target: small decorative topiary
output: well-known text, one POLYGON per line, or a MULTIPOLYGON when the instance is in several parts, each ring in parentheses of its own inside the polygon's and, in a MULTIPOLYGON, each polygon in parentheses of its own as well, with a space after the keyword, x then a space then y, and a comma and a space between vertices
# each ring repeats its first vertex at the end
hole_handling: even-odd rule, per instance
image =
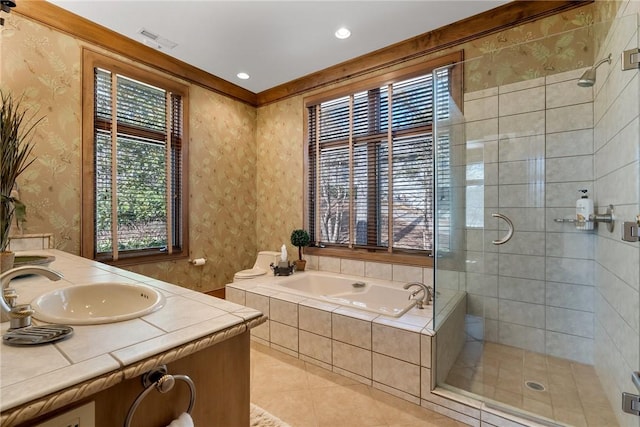
POLYGON ((305 247, 309 245, 311 240, 309 234, 306 230, 300 229, 294 229, 291 235, 291 244, 298 247, 298 253, 299 257, 296 263, 296 270, 302 271, 305 269, 306 261, 302 259, 302 247, 305 247))
POLYGON ((310 242, 310 236, 306 230, 301 229, 297 229, 292 231, 291 237, 291 241, 292 245, 297 246, 299 251, 299 260, 302 260, 302 247, 308 246, 310 242))

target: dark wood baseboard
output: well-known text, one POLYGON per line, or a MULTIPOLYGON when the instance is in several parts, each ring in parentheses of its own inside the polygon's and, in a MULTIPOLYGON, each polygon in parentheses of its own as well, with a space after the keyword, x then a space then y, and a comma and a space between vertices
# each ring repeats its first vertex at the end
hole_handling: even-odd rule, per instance
POLYGON ((221 289, 216 289, 211 291, 205 292, 208 295, 216 297, 224 300, 226 295, 225 288, 219 288, 221 289))

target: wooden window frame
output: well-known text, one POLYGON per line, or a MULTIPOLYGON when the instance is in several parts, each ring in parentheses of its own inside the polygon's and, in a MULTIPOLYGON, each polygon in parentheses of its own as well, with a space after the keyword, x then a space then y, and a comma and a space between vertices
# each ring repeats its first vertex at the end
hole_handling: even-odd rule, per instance
POLYGON ((189 187, 189 172, 188 168, 189 146, 188 125, 189 87, 154 71, 148 71, 106 55, 101 54, 85 48, 83 52, 82 73, 82 159, 81 171, 82 183, 81 225, 80 252, 83 257, 119 266, 175 260, 189 258, 189 219, 188 215, 189 187), (181 158, 180 223, 179 227, 181 239, 179 249, 173 249, 171 253, 158 251, 154 253, 147 251, 128 251, 115 260, 97 256, 95 245, 95 155, 94 151, 95 125, 95 89, 94 68, 102 68, 163 89, 179 95, 182 99, 182 117, 181 158))
MULTIPOLYGON (((304 100, 304 198, 303 207, 304 227, 309 229, 309 215, 310 203, 308 191, 309 187, 309 115, 308 111, 309 107, 331 100, 391 84, 423 75, 441 67, 449 66, 451 78, 451 95, 453 100, 462 111, 463 105, 463 68, 464 52, 460 50, 428 61, 393 71, 374 77, 307 97, 304 100)), ((424 267, 433 267, 433 259, 431 254, 425 255, 425 251, 415 251, 390 248, 387 252, 378 248, 374 249, 359 247, 336 247, 332 246, 322 247, 311 246, 304 249, 306 253, 310 255, 335 257, 378 262, 387 262, 424 267)))

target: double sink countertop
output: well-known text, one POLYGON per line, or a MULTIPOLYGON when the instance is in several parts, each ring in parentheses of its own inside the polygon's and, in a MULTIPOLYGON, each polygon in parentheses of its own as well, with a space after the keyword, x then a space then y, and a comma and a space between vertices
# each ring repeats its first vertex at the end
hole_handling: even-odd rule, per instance
MULTIPOLYGON (((50 255, 56 257, 49 267, 63 274, 64 278, 56 282, 38 275, 20 277, 11 281, 11 286, 17 290, 19 304, 28 303, 38 296, 51 290, 78 284, 102 283, 106 282, 141 283, 160 290, 167 300, 164 307, 143 317, 120 322, 95 325, 72 325, 74 332, 72 336, 54 343, 28 346, 18 346, 0 345, 0 411, 5 411, 111 372, 118 370, 180 346, 262 317, 262 312, 195 291, 57 250, 29 251, 29 254, 50 255)), ((9 329, 9 322, 3 322, 0 329, 3 335, 9 329)), ((33 318, 33 325, 44 324, 33 318)))

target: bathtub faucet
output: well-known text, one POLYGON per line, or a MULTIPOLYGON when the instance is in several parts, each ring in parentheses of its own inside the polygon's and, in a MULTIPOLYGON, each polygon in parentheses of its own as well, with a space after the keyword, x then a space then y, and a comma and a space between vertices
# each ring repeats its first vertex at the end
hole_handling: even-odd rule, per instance
POLYGON ((411 292, 409 299, 416 299, 416 308, 422 309, 431 302, 433 295, 433 287, 424 284, 420 282, 409 282, 402 287, 405 289, 409 289, 415 286, 419 288, 411 292), (423 292, 423 297, 420 299, 414 298, 421 292, 423 292))

